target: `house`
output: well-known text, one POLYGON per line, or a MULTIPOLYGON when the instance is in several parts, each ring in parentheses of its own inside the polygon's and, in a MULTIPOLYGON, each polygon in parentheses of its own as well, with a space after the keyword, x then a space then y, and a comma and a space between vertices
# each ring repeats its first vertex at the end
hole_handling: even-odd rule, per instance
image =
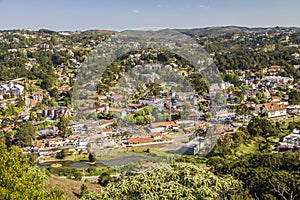
POLYGON ((275 74, 283 70, 283 67, 281 66, 274 65, 272 66, 268 69, 269 74, 270 73, 271 74, 275 74))
POLYGON ((267 81, 270 83, 268 84, 273 83, 281 83, 279 82, 283 83, 286 83, 290 81, 293 81, 294 79, 289 77, 275 76, 266 76, 261 80, 263 81, 267 81))
POLYGON ((18 84, 13 84, 15 83, 11 82, 10 83, 2 85, 0 85, 0 95, 8 95, 12 94, 16 97, 18 97, 22 95, 24 91, 24 87, 23 86, 18 84))
POLYGON ((127 113, 127 114, 131 114, 134 113, 134 112, 139 110, 143 108, 144 107, 146 106, 141 104, 135 104, 131 103, 126 105, 126 109, 125 109, 127 113))
POLYGON ((101 105, 94 106, 95 112, 98 113, 103 113, 103 112, 107 113, 108 111, 108 106, 109 108, 108 104, 99 104, 101 105))
POLYGON ((107 96, 107 100, 111 101, 112 102, 119 102, 125 99, 125 97, 121 94, 112 94, 109 96, 107 96))
POLYGON ((155 122, 151 123, 151 127, 154 128, 161 127, 165 127, 166 129, 170 129, 175 130, 173 129, 178 129, 180 125, 176 123, 173 121, 166 121, 164 122, 155 122))
POLYGON ((255 107, 255 109, 256 113, 264 115, 266 115, 271 118, 283 116, 286 116, 287 112, 287 105, 286 105, 279 103, 275 103, 275 102, 273 103, 257 104, 255 107))
POLYGON ((62 117, 68 117, 72 115, 71 111, 66 107, 60 107, 56 108, 45 108, 43 111, 44 117, 47 118, 52 119, 56 119, 62 117))
POLYGON ((149 143, 162 142, 166 140, 166 137, 160 133, 156 133, 154 134, 149 137, 143 137, 129 138, 127 141, 127 142, 129 146, 134 145, 144 144, 149 143))
POLYGON ((6 85, 0 85, 0 94, 2 95, 6 94, 10 94, 10 88, 6 85))
POLYGON ((180 125, 176 123, 173 121, 167 121, 163 122, 154 122, 149 125, 151 126, 146 127, 145 130, 149 133, 162 132, 166 130, 178 130, 180 126, 180 125))
POLYGON ((286 136, 280 139, 280 146, 278 148, 279 151, 289 150, 294 148, 296 146, 300 147, 300 130, 294 129, 293 132, 286 136))
POLYGON ((46 139, 45 142, 45 147, 60 147, 64 146, 64 142, 65 143, 62 138, 52 138, 50 139, 46 139))
POLYGON ((104 137, 105 136, 113 134, 113 129, 109 128, 107 129, 103 129, 100 131, 100 135, 101 133, 104 137))
POLYGON ((33 142, 31 146, 32 146, 33 149, 40 149, 44 148, 44 144, 41 140, 37 140, 33 142))
POLYGON ((273 103, 274 102, 280 102, 281 100, 281 98, 277 96, 273 96, 271 98, 273 103))
POLYGON ((15 97, 19 97, 23 94, 24 88, 24 87, 18 84, 11 86, 10 89, 12 93, 12 95, 13 93, 15 97))
POLYGON ((100 128, 102 129, 108 127, 106 126, 111 126, 114 122, 114 120, 109 120, 103 119, 99 121, 100 128))
POLYGON ((31 95, 32 96, 30 96, 32 100, 39 102, 41 102, 43 99, 43 92, 40 90, 36 90, 38 91, 34 91, 31 95))
POLYGON ((83 150, 87 150, 88 148, 88 144, 90 143, 86 140, 79 140, 77 145, 76 148, 77 151, 83 150))
POLYGON ((58 136, 58 129, 55 127, 51 127, 41 130, 39 130, 38 133, 39 138, 52 138, 58 136))
POLYGON ((156 105, 160 103, 160 100, 158 99, 147 97, 149 98, 143 98, 139 100, 139 103, 143 105, 156 105))
POLYGON ((111 106, 108 110, 108 112, 113 114, 116 115, 116 114, 120 116, 120 118, 124 118, 127 114, 125 110, 120 108, 111 108, 111 106))
POLYGON ((65 141, 64 145, 67 146, 71 146, 78 145, 80 137, 75 135, 73 135, 69 136, 69 137, 65 139, 65 141))

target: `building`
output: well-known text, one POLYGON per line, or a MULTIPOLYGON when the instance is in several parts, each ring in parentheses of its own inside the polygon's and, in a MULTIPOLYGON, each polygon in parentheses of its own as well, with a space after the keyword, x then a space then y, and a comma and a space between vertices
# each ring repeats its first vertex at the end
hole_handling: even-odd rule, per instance
POLYGON ((149 137, 144 137, 130 138, 127 140, 128 146, 135 145, 145 144, 158 142, 162 142, 166 140, 166 137, 160 133, 156 133, 154 134, 149 137))
POLYGON ((173 121, 166 121, 164 122, 154 122, 149 125, 151 126, 146 127, 145 130, 150 133, 161 132, 165 131, 166 130, 178 130, 180 126, 180 125, 176 123, 173 121))
POLYGON ((24 87, 23 86, 18 84, 13 84, 15 83, 11 82, 10 83, 2 85, 0 85, 0 95, 9 95, 13 94, 16 97, 18 97, 22 95, 24 91, 24 87))
POLYGON ((111 135, 113 134, 113 129, 109 128, 105 129, 102 129, 100 133, 101 134, 104 136, 111 135))
POLYGON ((71 111, 68 108, 64 107, 56 107, 58 108, 54 107, 56 108, 45 108, 43 111, 44 117, 52 120, 53 119, 57 119, 63 117, 68 117, 72 115, 71 111))
POLYGON ((270 118, 285 116, 286 116, 287 112, 287 105, 286 105, 279 103, 274 102, 272 103, 258 104, 255 106, 255 110, 257 114, 265 115, 269 117, 270 118))
POLYGON ((30 96, 32 100, 39 102, 41 102, 43 99, 43 94, 41 90, 36 90, 38 91, 34 91, 31 95, 32 96, 30 96))
POLYGON ((204 139, 202 138, 196 138, 185 145, 180 149, 181 153, 188 155, 195 155, 199 153, 200 153, 201 149, 205 148, 204 147, 204 139))

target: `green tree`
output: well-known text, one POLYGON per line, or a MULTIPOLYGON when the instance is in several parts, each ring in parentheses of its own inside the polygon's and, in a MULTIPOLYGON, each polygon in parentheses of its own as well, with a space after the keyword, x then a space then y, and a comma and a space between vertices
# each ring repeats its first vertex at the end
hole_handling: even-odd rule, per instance
POLYGON ((58 100, 59 96, 59 92, 57 88, 55 87, 49 91, 50 96, 54 98, 56 100, 58 100))
POLYGON ((205 115, 205 119, 209 120, 212 116, 213 115, 209 112, 205 112, 204 117, 205 115))
POLYGON ((96 160, 96 156, 94 152, 90 152, 88 157, 90 162, 95 162, 96 160))
MULTIPOLYGON (((31 164, 25 154, 22 154, 19 148, 13 145, 8 151, 3 139, 0 139, 0 153, 1 157, 0 162, 0 199, 6 200, 17 199, 47 199, 51 200, 56 198, 52 198, 54 194, 58 194, 52 189, 48 193, 43 191, 43 183, 47 181, 47 176, 44 171, 35 166, 31 165, 31 164)), ((63 192, 60 197, 59 199, 63 199, 63 192)))
POLYGON ((289 95, 289 103, 292 104, 296 105, 300 103, 300 92, 295 90, 294 90, 290 92, 289 95))
POLYGON ((59 130, 59 135, 64 138, 70 135, 71 135, 71 131, 69 127, 67 126, 69 126, 69 122, 68 118, 64 117, 61 117, 57 126, 59 130))
POLYGON ((15 136, 14 137, 13 144, 14 144, 20 147, 30 146, 31 145, 36 132, 35 127, 29 122, 23 122, 19 125, 19 129, 17 131, 15 136))
POLYGON ((268 120, 267 118, 255 117, 249 123, 247 127, 247 129, 250 134, 250 135, 257 136, 261 136, 265 137, 265 138, 270 136, 277 135, 278 133, 278 129, 276 129, 276 127, 273 123, 273 122, 268 120))
POLYGON ((68 149, 62 149, 61 151, 56 154, 56 158, 59 159, 63 159, 68 155, 69 151, 68 149))
POLYGON ((80 187, 80 192, 79 196, 82 197, 86 194, 88 193, 87 186, 84 184, 83 183, 80 187))
POLYGON ((207 164, 215 174, 224 176, 229 174, 233 175, 237 179, 243 181, 245 189, 249 190, 250 194, 253 198, 258 198, 263 200, 276 199, 298 199, 300 192, 299 170, 300 164, 300 156, 298 152, 285 152, 287 153, 269 154, 258 153, 250 155, 245 155, 238 158, 228 158, 224 159, 217 157, 213 157, 208 159, 207 164))
POLYGON ((83 197, 83 199, 95 200, 114 199, 182 199, 247 199, 246 192, 242 187, 242 183, 234 179, 230 176, 223 177, 219 177, 210 172, 203 169, 195 165, 186 163, 177 163, 172 166, 168 165, 157 169, 124 179, 117 182, 107 183, 106 187, 102 189, 100 193, 96 194, 92 193, 83 197))
POLYGON ((113 181, 112 177, 110 175, 107 171, 102 171, 98 178, 98 184, 104 187, 108 185, 111 181, 113 181))

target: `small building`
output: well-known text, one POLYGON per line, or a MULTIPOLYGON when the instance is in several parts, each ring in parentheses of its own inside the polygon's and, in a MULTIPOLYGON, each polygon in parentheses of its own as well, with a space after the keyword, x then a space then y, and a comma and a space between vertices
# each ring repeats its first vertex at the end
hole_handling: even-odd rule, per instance
POLYGON ((43 92, 40 90, 36 90, 38 91, 34 91, 31 95, 32 96, 30 96, 32 100, 39 102, 41 102, 43 99, 43 92))
POLYGON ((113 129, 109 128, 107 129, 103 129, 99 132, 104 136, 105 136, 113 134, 113 129))
POLYGON ((143 137, 129 138, 127 141, 127 142, 129 146, 134 145, 144 144, 153 143, 153 144, 157 142, 162 142, 166 140, 166 137, 160 133, 156 133, 154 134, 149 137, 143 137))
POLYGON ((154 122, 149 125, 150 126, 145 127, 145 131, 149 133, 164 132, 162 131, 170 130, 174 130, 174 131, 179 129, 180 125, 181 124, 178 124, 173 121, 166 121, 164 122, 154 122))

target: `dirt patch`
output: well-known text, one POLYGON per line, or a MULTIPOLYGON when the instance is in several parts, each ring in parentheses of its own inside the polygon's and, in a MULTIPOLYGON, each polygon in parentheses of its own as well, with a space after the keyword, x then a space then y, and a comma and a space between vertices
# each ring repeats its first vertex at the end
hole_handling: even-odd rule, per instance
POLYGON ((81 185, 84 184, 87 186, 88 190, 88 191, 95 192, 99 192, 100 188, 100 186, 96 184, 86 183, 84 183, 80 181, 72 180, 64 178, 56 177, 58 176, 50 175, 48 183, 44 186, 45 190, 47 190, 51 187, 57 187, 55 186, 61 187, 64 191, 64 193, 68 200, 77 200, 79 199, 80 189, 81 185))

